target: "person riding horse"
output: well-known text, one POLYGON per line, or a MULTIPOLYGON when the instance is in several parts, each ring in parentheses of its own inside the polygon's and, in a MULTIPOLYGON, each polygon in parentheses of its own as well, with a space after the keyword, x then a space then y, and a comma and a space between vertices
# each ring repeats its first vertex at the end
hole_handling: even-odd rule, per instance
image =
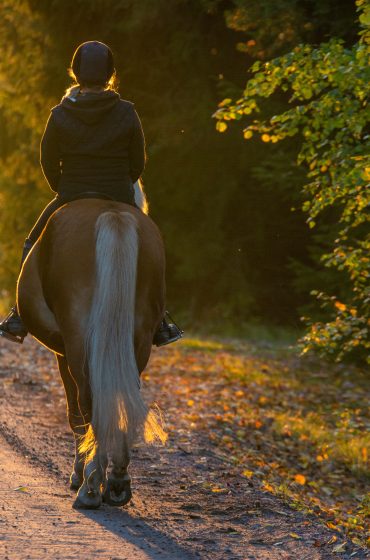
MULTIPOLYGON (((115 71, 112 50, 106 45, 98 41, 89 41, 80 45, 76 50, 72 59, 70 74, 75 80, 76 84, 68 89, 61 102, 52 109, 41 141, 40 152, 40 161, 43 173, 51 189, 58 194, 45 208, 25 241, 22 257, 21 265, 41 234, 48 220, 55 211, 67 203, 80 198, 105 198, 136 206, 134 186, 142 174, 145 164, 145 140, 140 120, 133 103, 122 99, 114 89, 115 71)), ((0 324, 0 335, 21 344, 28 333, 15 305, 9 314, 0 324)), ((165 316, 153 339, 153 344, 160 346, 176 341, 182 336, 182 332, 174 322, 169 322, 165 316)))

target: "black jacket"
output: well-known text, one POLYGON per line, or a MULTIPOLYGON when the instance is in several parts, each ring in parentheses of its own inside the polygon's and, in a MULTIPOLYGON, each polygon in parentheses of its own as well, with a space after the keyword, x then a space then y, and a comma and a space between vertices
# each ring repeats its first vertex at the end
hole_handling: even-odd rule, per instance
POLYGON ((116 92, 109 90, 99 93, 79 93, 75 87, 69 97, 64 97, 60 103, 52 109, 41 141, 40 152, 40 162, 45 176, 52 190, 66 198, 88 191, 95 191, 107 194, 118 200, 133 203, 133 185, 143 172, 145 161, 145 142, 140 120, 131 102, 122 100, 116 92))

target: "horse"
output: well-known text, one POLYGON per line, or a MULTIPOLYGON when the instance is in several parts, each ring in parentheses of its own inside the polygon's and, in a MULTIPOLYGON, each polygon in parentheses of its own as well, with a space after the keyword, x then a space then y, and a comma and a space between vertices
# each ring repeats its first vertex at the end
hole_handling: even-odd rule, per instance
POLYGON ((165 298, 165 258, 162 237, 157 227, 148 215, 146 201, 141 185, 135 184, 136 198, 144 211, 128 204, 100 198, 96 195, 68 202, 52 215, 24 263, 17 284, 17 306, 22 319, 33 337, 55 354, 66 395, 68 420, 74 436, 76 452, 70 483, 71 488, 78 491, 73 507, 92 509, 98 508, 103 501, 115 506, 123 506, 130 501, 132 494, 129 474, 130 450, 139 431, 143 432, 146 441, 160 440, 164 442, 166 438, 159 414, 144 403, 140 391, 140 375, 146 366, 151 352, 153 336, 164 316, 165 298))

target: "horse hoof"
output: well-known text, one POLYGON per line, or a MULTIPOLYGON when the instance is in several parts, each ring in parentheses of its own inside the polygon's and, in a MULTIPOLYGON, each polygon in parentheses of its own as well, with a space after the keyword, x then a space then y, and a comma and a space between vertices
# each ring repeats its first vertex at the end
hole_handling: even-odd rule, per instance
POLYGON ((81 500, 78 496, 73 503, 73 508, 76 509, 97 509, 101 506, 102 502, 102 499, 96 500, 88 500, 90 501, 81 500))
POLYGON ((76 498, 73 504, 73 509, 97 509, 101 506, 102 502, 102 498, 101 494, 97 492, 87 491, 83 484, 79 490, 76 498))
POLYGON ((126 480, 121 482, 113 481, 108 479, 105 490, 103 496, 103 501, 108 504, 112 506, 121 507, 127 504, 131 500, 132 496, 131 488, 131 484, 130 480, 126 480))
POLYGON ((79 489, 83 482, 83 478, 79 477, 76 472, 73 472, 70 477, 70 489, 76 491, 79 489))
POLYGON ((81 500, 78 498, 76 498, 73 504, 73 509, 83 509, 90 510, 99 509, 99 506, 100 508, 102 502, 101 501, 98 503, 86 503, 81 500))

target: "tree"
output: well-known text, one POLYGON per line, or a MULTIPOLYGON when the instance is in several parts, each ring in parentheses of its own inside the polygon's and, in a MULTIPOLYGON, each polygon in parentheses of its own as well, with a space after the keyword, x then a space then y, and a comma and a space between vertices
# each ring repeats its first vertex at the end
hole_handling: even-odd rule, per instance
POLYGON ((308 320, 309 331, 302 340, 304 353, 312 349, 335 356, 339 360, 352 353, 368 356, 370 347, 370 255, 369 213, 370 201, 370 183, 369 130, 370 110, 368 99, 370 76, 369 56, 370 52, 370 5, 368 0, 356 0, 362 30, 358 42, 351 48, 346 48, 341 40, 333 39, 315 48, 308 45, 297 46, 289 53, 262 64, 258 60, 251 68, 252 77, 248 81, 242 97, 235 102, 224 98, 215 114, 217 131, 226 131, 230 122, 260 112, 262 102, 280 91, 289 93, 291 108, 266 118, 250 120, 243 130, 244 139, 249 140, 257 134, 263 142, 277 143, 287 138, 298 136, 301 144, 298 162, 306 165, 309 182, 304 187, 305 200, 303 208, 308 214, 307 222, 312 229, 328 211, 335 212, 340 227, 334 245, 321 259, 325 266, 345 272, 351 288, 346 301, 340 301, 336 295, 316 292, 316 297, 331 314, 326 322, 308 320))

